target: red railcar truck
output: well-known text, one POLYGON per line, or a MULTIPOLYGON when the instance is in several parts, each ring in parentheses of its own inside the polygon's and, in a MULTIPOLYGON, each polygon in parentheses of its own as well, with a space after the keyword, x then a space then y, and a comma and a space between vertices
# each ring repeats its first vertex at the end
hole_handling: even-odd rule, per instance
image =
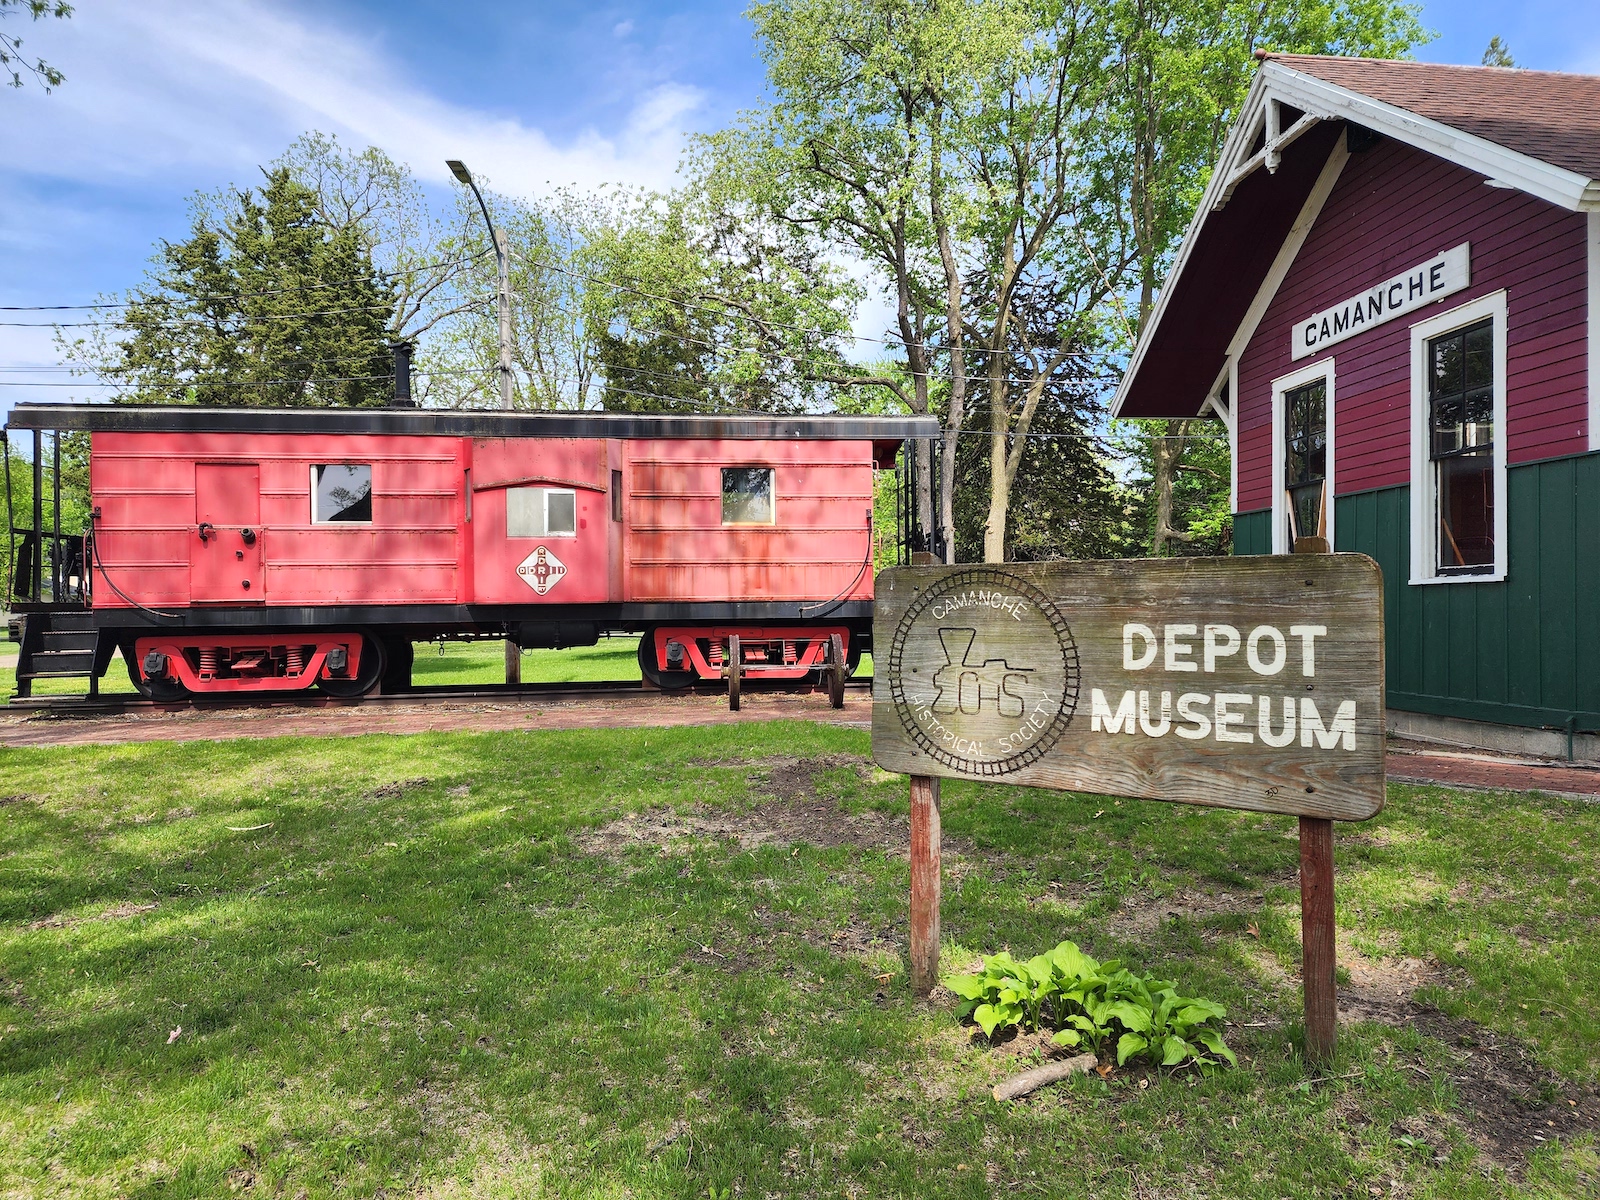
POLYGON ((798 680, 841 653, 854 663, 870 639, 874 560, 882 541, 874 529, 874 471, 893 467, 903 442, 938 433, 930 418, 750 417, 498 413, 400 409, 221 409, 190 406, 22 405, 10 414, 8 429, 34 432, 33 526, 13 511, 13 611, 21 615, 18 691, 50 675, 100 678, 120 651, 139 690, 152 696, 291 691, 313 686, 345 696, 409 686, 412 641, 449 637, 504 637, 528 648, 589 645, 606 632, 639 632, 642 674, 659 687, 725 675, 735 646, 742 671, 798 680), (46 430, 58 454, 62 434, 88 436, 90 520, 82 536, 46 530, 46 430))

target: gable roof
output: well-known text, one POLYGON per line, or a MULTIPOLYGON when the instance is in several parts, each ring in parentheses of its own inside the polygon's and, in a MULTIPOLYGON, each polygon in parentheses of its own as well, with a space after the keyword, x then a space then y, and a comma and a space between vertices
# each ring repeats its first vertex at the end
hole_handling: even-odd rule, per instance
POLYGON ((1416 62, 1298 55, 1270 55, 1266 60, 1468 133, 1522 155, 1593 178, 1600 177, 1600 77, 1506 68, 1454 66, 1416 62))
POLYGON ((1112 403, 1112 415, 1189 417, 1201 413, 1227 360, 1228 347, 1249 313, 1259 314, 1258 296, 1301 218, 1348 126, 1380 133, 1571 211, 1600 211, 1600 78, 1547 72, 1321 56, 1265 55, 1112 403))

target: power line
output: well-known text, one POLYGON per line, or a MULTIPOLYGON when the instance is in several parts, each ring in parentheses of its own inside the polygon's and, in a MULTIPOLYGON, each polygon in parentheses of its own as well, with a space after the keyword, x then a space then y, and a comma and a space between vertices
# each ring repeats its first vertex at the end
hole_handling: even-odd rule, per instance
MULTIPOLYGON (((341 287, 371 281, 371 275, 343 280, 220 295, 188 298, 188 303, 205 303, 341 287)), ((136 300, 79 304, 37 305, 0 305, 0 311, 17 312, 89 310, 123 308, 135 304, 166 298, 160 294, 142 296, 136 300)), ((410 269, 419 273, 474 261, 492 253, 491 248, 473 254, 423 265, 410 269)), ((386 280, 396 278, 401 272, 375 271, 377 278, 386 280)))

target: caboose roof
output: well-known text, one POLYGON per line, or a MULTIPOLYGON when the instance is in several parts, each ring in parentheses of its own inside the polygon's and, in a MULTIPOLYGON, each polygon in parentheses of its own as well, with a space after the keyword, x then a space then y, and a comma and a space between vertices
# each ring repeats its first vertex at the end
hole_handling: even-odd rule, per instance
POLYGON ((497 411, 378 408, 225 408, 184 405, 141 405, 18 403, 7 420, 7 429, 138 432, 247 432, 281 434, 371 434, 476 437, 768 440, 828 440, 890 442, 939 435, 940 423, 933 417, 668 415, 613 413, 534 413, 497 411))
POLYGON ((1193 417, 1203 410, 1236 338, 1244 335, 1270 301, 1281 253, 1292 257, 1301 230, 1298 219, 1338 138, 1350 126, 1385 135, 1485 176, 1493 185, 1514 188, 1571 211, 1600 211, 1600 78, 1562 73, 1323 56, 1265 55, 1113 401, 1113 414, 1126 417, 1193 417))

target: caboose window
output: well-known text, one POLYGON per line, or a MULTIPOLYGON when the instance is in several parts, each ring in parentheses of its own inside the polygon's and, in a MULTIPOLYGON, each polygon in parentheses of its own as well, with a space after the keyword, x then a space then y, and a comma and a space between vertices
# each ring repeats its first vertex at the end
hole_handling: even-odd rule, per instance
POLYGON ((507 536, 515 537, 575 536, 576 531, 576 515, 575 492, 571 490, 540 488, 509 488, 507 492, 507 536))
POLYGON ((773 524, 775 519, 774 486, 774 469, 767 467, 746 467, 724 467, 721 471, 722 524, 726 525, 773 524))
POLYGON ((334 464, 311 466, 311 495, 312 519, 314 523, 348 522, 368 523, 372 522, 372 466, 368 464, 334 464))

